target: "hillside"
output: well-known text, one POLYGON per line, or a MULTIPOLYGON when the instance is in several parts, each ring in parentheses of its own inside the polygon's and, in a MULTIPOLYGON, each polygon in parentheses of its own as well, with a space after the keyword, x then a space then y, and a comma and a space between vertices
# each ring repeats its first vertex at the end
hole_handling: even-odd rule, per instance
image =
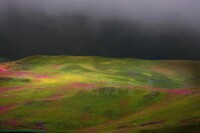
POLYGON ((8 61, 7 59, 3 58, 0 57, 0 63, 8 61))
POLYGON ((39 131, 56 132, 135 132, 141 133, 152 132, 192 132, 196 133, 200 131, 200 68, 200 61, 178 60, 148 60, 112 58, 108 58, 92 56, 33 56, 20 60, 0 63, 0 124, 0 131, 11 130, 17 131, 28 130, 35 132, 39 131))

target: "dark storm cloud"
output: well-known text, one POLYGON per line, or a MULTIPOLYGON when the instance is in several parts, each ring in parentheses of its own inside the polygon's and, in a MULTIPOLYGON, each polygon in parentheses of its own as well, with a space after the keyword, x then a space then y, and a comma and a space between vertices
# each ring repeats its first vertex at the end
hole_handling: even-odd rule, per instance
POLYGON ((10 5, 15 5, 20 8, 24 8, 28 9, 32 8, 34 10, 42 9, 48 13, 54 14, 66 12, 85 12, 91 15, 102 17, 122 17, 135 20, 139 20, 146 23, 154 23, 163 22, 163 23, 171 21, 179 21, 183 23, 189 24, 191 26, 197 26, 199 29, 200 17, 200 7, 199 9, 200 4, 200 0, 1 0, 0 3, 1 10, 5 10, 6 13, 10 5))
POLYGON ((29 55, 42 54, 90 55, 96 55, 118 57, 134 57, 160 59, 200 59, 200 53, 200 1, 198 0, 0 0, 0 56, 11 58, 21 58, 29 55))

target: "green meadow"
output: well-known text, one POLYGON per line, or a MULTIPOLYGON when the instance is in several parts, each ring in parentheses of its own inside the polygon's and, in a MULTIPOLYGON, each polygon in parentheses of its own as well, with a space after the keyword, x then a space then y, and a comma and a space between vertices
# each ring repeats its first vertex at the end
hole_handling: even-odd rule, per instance
POLYGON ((124 132, 131 133, 193 133, 200 133, 200 61, 178 60, 145 60, 126 58, 110 58, 90 56, 33 56, 27 58, 15 61, 11 61, 0 59, 0 132, 50 132, 89 133, 93 132, 100 133, 120 133, 124 132))

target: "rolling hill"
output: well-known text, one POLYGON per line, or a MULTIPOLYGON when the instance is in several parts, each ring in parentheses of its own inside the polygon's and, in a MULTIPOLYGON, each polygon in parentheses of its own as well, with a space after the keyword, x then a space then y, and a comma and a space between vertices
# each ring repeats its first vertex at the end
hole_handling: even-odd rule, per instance
POLYGON ((143 60, 127 58, 110 58, 91 56, 33 56, 20 60, 0 63, 0 131, 16 131, 45 132, 108 132, 119 133, 123 132, 138 133, 161 132, 179 133, 184 132, 196 133, 200 132, 200 67, 200 61, 180 60, 143 60))

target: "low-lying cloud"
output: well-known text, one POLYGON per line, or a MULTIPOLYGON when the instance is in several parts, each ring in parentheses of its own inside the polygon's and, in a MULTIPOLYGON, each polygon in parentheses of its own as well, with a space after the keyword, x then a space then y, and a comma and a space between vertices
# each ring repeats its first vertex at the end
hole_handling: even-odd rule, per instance
POLYGON ((1 48, 0 50, 1 56, 11 58, 21 58, 29 55, 42 54, 51 54, 82 55, 96 55, 118 57, 132 57, 168 59, 200 59, 200 14, 200 1, 198 0, 0 0, 0 42, 1 48))

